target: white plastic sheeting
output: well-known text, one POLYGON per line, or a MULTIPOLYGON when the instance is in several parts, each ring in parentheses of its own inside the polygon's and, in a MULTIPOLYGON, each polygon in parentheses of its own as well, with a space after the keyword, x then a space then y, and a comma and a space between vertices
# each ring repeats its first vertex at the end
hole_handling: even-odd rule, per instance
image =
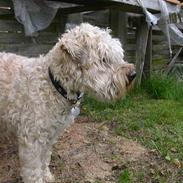
POLYGON ((59 7, 60 7, 60 3, 49 2, 45 0, 12 0, 14 5, 15 16, 18 21, 22 24, 24 25, 25 33, 28 36, 36 36, 37 32, 38 31, 42 30, 49 26, 56 14, 59 7))
POLYGON ((156 25, 159 19, 158 17, 150 13, 146 8, 143 2, 143 0, 137 0, 138 4, 142 7, 143 11, 146 16, 146 22, 151 26, 152 25, 156 25))
POLYGON ((170 22, 169 15, 173 13, 180 13, 181 9, 179 6, 171 5, 162 0, 158 0, 161 12, 158 14, 153 15, 153 14, 148 11, 145 7, 143 3, 143 0, 136 0, 143 9, 144 13, 146 16, 146 20, 149 25, 157 25, 165 34, 167 38, 169 46, 170 55, 171 57, 172 53, 171 44, 183 46, 183 34, 175 24, 170 22))

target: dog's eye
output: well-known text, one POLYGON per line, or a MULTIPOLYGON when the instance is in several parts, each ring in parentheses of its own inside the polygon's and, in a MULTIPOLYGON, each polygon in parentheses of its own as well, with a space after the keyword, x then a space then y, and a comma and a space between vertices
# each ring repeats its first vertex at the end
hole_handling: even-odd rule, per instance
POLYGON ((104 57, 102 60, 103 63, 106 63, 106 59, 104 57))

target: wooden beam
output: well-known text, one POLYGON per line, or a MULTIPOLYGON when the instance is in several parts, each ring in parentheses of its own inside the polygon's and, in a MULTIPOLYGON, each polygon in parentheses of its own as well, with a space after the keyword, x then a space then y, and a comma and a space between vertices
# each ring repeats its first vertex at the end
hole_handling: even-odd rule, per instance
POLYGON ((136 84, 137 88, 141 83, 142 77, 144 66, 146 51, 148 39, 149 31, 149 27, 147 23, 146 22, 144 17, 142 17, 139 22, 139 26, 137 30, 137 34, 136 51, 136 72, 137 70, 136 84))
MULTIPOLYGON (((92 5, 95 6, 101 6, 113 8, 117 8, 122 10, 123 11, 131 12, 142 13, 142 9, 141 7, 136 0, 89 0, 91 1, 83 0, 48 0, 51 1, 57 1, 61 2, 70 3, 78 4, 88 6, 92 5)), ((160 12, 159 0, 152 0, 151 1, 147 0, 143 0, 144 5, 150 12, 154 12, 155 13, 160 12)), ((170 6, 174 6, 176 5, 170 4, 170 6)))
POLYGON ((89 1, 85 0, 47 0, 50 1, 57 1, 67 3, 77 4, 84 5, 93 5, 96 4, 94 5, 99 4, 108 4, 112 2, 111 0, 87 0, 89 1))
POLYGON ((152 27, 150 27, 149 32, 147 43, 145 58, 143 72, 143 79, 145 79, 150 78, 152 69, 152 27))
POLYGON ((122 43, 123 47, 125 46, 127 34, 127 17, 125 12, 121 12, 120 10, 114 9, 110 9, 110 27, 112 31, 112 33, 114 36, 119 38, 122 43))
POLYGON ((166 73, 169 73, 175 64, 177 58, 181 52, 182 50, 182 46, 181 49, 180 47, 178 51, 173 58, 167 66, 165 70, 166 73))
POLYGON ((3 19, 5 20, 0 20, 0 31, 8 31, 12 32, 23 31, 23 27, 20 23, 15 20, 9 20, 3 19))
POLYGON ((29 56, 37 56, 41 54, 47 53, 53 46, 53 45, 41 44, 37 44, 35 45, 34 43, 30 43, 22 44, 24 43, 20 44, 22 43, 18 44, 13 44, 9 45, 9 44, 0 45, 0 51, 3 51, 15 53, 22 55, 29 56))
POLYGON ((83 12, 90 11, 94 11, 106 9, 108 8, 108 6, 100 5, 96 6, 92 5, 85 5, 87 6, 81 5, 79 5, 74 7, 60 8, 59 12, 62 14, 71 14, 83 12))
POLYGON ((0 7, 8 7, 12 8, 13 6, 13 4, 11 0, 0 0, 0 7))
MULTIPOLYGON (((113 7, 117 8, 123 11, 130 12, 139 13, 143 13, 142 7, 140 6, 136 0, 112 0, 110 1, 114 3, 113 6, 113 7)), ((157 13, 160 12, 160 9, 158 0, 150 0, 152 1, 147 0, 143 0, 143 3, 144 5, 147 9, 148 10, 153 13, 157 13)))

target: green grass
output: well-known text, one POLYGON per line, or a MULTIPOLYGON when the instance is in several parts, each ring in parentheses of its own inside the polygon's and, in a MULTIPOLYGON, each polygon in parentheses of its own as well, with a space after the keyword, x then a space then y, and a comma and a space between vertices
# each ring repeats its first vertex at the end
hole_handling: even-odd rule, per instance
POLYGON ((131 179, 131 175, 128 169, 126 169, 120 174, 119 179, 119 183, 132 183, 131 179))
POLYGON ((147 147, 152 148, 156 148, 164 157, 168 154, 175 158, 179 158, 183 161, 183 105, 181 102, 173 100, 153 99, 147 97, 139 94, 134 96, 129 96, 122 101, 120 101, 115 104, 106 104, 98 102, 93 99, 89 98, 86 99, 83 108, 84 113, 95 119, 99 121, 114 121, 118 124, 115 130, 118 135, 120 135, 137 140, 147 147), (171 149, 178 152, 176 153, 171 153, 171 149))
POLYGON ((169 99, 178 100, 183 102, 183 82, 177 82, 177 80, 175 77, 171 76, 166 77, 168 76, 167 75, 159 73, 160 74, 153 75, 150 80, 146 80, 143 84, 142 87, 152 98, 159 99, 169 99))
MULTIPOLYGON (((163 76, 159 77, 155 76, 150 80, 145 82, 141 89, 130 94, 124 99, 112 104, 110 103, 106 104, 101 102, 99 102, 94 99, 87 97, 85 99, 82 112, 86 115, 98 121, 106 121, 106 123, 110 123, 111 121, 116 122, 116 126, 114 130, 116 134, 121 135, 130 139, 136 140, 144 146, 150 149, 156 149, 161 156, 168 162, 172 163, 174 159, 178 159, 181 162, 183 162, 183 83, 178 83, 175 79, 171 78, 167 78, 163 76)), ((125 172, 127 173, 120 175, 121 179, 126 176, 129 181, 125 181, 130 183, 130 176, 129 172, 125 172)))

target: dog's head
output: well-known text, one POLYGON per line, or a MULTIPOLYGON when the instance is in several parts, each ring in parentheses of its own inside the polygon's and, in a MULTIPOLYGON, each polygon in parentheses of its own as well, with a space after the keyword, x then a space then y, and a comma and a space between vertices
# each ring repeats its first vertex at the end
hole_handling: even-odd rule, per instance
POLYGON ((81 83, 78 83, 79 87, 86 92, 99 97, 100 98, 112 100, 124 96, 132 84, 136 74, 134 65, 127 63, 124 59, 124 52, 121 44, 118 39, 113 38, 110 34, 110 30, 105 30, 91 25, 87 23, 84 23, 79 26, 77 26, 73 29, 67 31, 61 38, 57 46, 61 50, 62 58, 64 58, 66 65, 70 65, 78 74, 76 74, 77 79, 81 83))

